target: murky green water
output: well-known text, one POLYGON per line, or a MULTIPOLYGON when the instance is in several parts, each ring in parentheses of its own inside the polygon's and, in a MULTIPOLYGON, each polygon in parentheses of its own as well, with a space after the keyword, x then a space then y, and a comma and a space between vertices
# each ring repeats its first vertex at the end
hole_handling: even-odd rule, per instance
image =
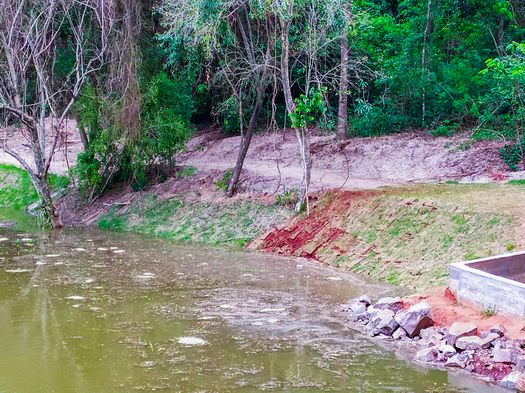
POLYGON ((499 390, 467 377, 417 367, 345 328, 333 312, 337 304, 365 291, 380 296, 385 290, 348 275, 290 259, 192 246, 181 246, 138 236, 91 231, 68 231, 52 234, 23 234, 0 230, 0 393, 40 393, 165 391, 170 392, 254 392, 265 391, 288 392, 495 392, 499 390))

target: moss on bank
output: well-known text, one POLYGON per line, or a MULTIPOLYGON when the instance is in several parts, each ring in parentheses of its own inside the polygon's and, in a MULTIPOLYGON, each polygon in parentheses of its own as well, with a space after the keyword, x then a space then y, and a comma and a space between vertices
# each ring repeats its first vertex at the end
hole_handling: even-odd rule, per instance
POLYGON ((186 202, 181 198, 174 198, 160 202, 154 194, 146 194, 126 209, 112 208, 109 213, 100 218, 98 225, 100 229, 126 230, 141 233, 149 234, 179 241, 187 241, 211 244, 226 244, 242 247, 258 235, 274 226, 283 222, 292 215, 292 211, 286 208, 246 201, 227 204, 219 204, 199 202, 186 202))

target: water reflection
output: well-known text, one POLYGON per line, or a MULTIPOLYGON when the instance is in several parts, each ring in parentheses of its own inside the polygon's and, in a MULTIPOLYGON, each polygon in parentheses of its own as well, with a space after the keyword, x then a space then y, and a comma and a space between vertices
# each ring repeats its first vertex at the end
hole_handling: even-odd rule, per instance
POLYGON ((364 292, 377 296, 385 293, 385 288, 333 270, 284 258, 200 247, 176 245, 159 240, 125 234, 112 234, 89 230, 23 234, 3 230, 0 237, 9 239, 0 244, 0 392, 18 393, 35 392, 120 392, 147 391, 194 392, 246 392, 265 391, 298 392, 495 392, 500 390, 469 378, 417 367, 345 328, 333 311, 336 304, 364 292))

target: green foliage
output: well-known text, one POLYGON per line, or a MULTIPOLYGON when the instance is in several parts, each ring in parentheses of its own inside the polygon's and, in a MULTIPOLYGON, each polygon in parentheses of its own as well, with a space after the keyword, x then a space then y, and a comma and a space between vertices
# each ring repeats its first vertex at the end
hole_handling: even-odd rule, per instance
MULTIPOLYGON (((25 171, 17 167, 10 165, 0 164, 0 208, 7 208, 17 210, 21 210, 38 201, 38 195, 31 181, 29 174, 25 171)), ((52 192, 59 192, 65 190, 69 185, 69 180, 67 177, 50 174, 48 178, 48 182, 52 192)))
POLYGON ((291 209, 249 202, 241 202, 230 204, 219 204, 184 201, 178 197, 167 200, 159 200, 156 196, 146 192, 125 209, 112 208, 99 222, 99 227, 103 229, 120 230, 125 230, 154 235, 179 241, 186 241, 215 244, 231 245, 237 247, 243 247, 260 233, 290 217, 294 213, 291 209))
POLYGON ((277 194, 276 197, 276 204, 280 206, 286 206, 293 207, 298 201, 298 195, 296 191, 297 190, 286 190, 281 194, 277 194))
POLYGON ((349 134, 352 136, 360 136, 364 137, 377 136, 385 134, 398 132, 409 126, 409 118, 398 112, 391 106, 378 106, 369 104, 361 100, 356 106, 354 113, 349 122, 349 134))
POLYGON ((522 186, 525 185, 525 179, 516 179, 508 181, 508 184, 513 185, 518 185, 522 186))
POLYGON ((78 156, 74 173, 77 177, 79 191, 89 199, 100 193, 113 181, 129 181, 132 189, 136 191, 146 189, 152 168, 157 167, 164 168, 170 173, 174 170, 174 155, 182 149, 193 131, 190 122, 193 111, 192 86, 191 81, 180 76, 177 80, 162 71, 143 81, 141 95, 141 123, 137 134, 127 138, 125 133, 112 125, 112 113, 104 113, 108 110, 102 106, 100 100, 89 84, 83 91, 75 109, 81 125, 89 129, 89 148, 78 156))
POLYGON ((177 172, 175 176, 178 178, 181 178, 190 177, 194 175, 198 172, 197 168, 193 166, 186 166, 181 169, 181 170, 177 172))
POLYGON ((430 131, 431 135, 435 137, 449 136, 453 135, 457 128, 458 128, 457 124, 451 122, 447 120, 443 122, 438 126, 430 131))
POLYGON ((226 170, 228 171, 225 171, 221 179, 216 182, 215 184, 218 189, 224 191, 226 191, 228 188, 229 183, 232 177, 233 173, 231 170, 226 170))
POLYGON ((142 95, 142 123, 143 130, 140 140, 142 154, 145 154, 145 163, 152 162, 158 158, 161 162, 166 164, 171 172, 173 166, 173 160, 176 152, 182 149, 186 141, 191 135, 190 119, 193 112, 193 101, 191 95, 191 85, 186 81, 175 81, 162 71, 148 82, 146 91, 142 95))
POLYGON ((521 145, 517 143, 508 144, 500 149, 500 154, 503 160, 512 171, 519 171, 518 165, 523 162, 524 157, 523 156, 523 152, 525 148, 525 142, 522 138, 521 145))
POLYGON ((327 109, 324 94, 327 89, 313 89, 308 96, 303 94, 295 100, 295 111, 289 114, 292 128, 304 128, 318 120, 324 115, 327 109))
POLYGON ((105 230, 116 230, 116 231, 125 229, 127 224, 127 220, 126 216, 118 214, 118 207, 112 207, 109 212, 101 216, 98 223, 98 228, 105 230))

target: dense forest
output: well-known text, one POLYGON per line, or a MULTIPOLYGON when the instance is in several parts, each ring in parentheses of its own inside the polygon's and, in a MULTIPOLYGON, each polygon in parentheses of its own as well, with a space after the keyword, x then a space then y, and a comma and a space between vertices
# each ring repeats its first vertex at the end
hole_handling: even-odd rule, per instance
POLYGON ((144 189, 152 177, 172 175, 176 156, 197 128, 217 124, 229 135, 242 135, 239 151, 231 151, 238 161, 228 180, 227 193, 233 196, 253 134, 262 130, 296 133, 303 170, 303 184, 297 207, 308 209, 308 192, 311 164, 308 137, 313 128, 335 134, 339 141, 356 136, 374 136, 423 128, 435 137, 468 131, 473 139, 501 139, 507 142, 500 155, 514 171, 525 163, 523 129, 525 110, 525 4, 519 0, 175 0, 152 1, 114 0, 2 0, 0 11, 0 119, 4 125, 0 147, 13 156, 27 169, 44 205, 44 212, 54 226, 62 225, 51 199, 48 183, 49 166, 65 120, 75 117, 83 147, 73 174, 80 193, 89 203, 115 182, 129 182, 134 190, 144 189), (34 154, 34 166, 10 148, 12 129, 23 126, 34 154), (45 141, 50 138, 54 141, 49 149, 45 141))

